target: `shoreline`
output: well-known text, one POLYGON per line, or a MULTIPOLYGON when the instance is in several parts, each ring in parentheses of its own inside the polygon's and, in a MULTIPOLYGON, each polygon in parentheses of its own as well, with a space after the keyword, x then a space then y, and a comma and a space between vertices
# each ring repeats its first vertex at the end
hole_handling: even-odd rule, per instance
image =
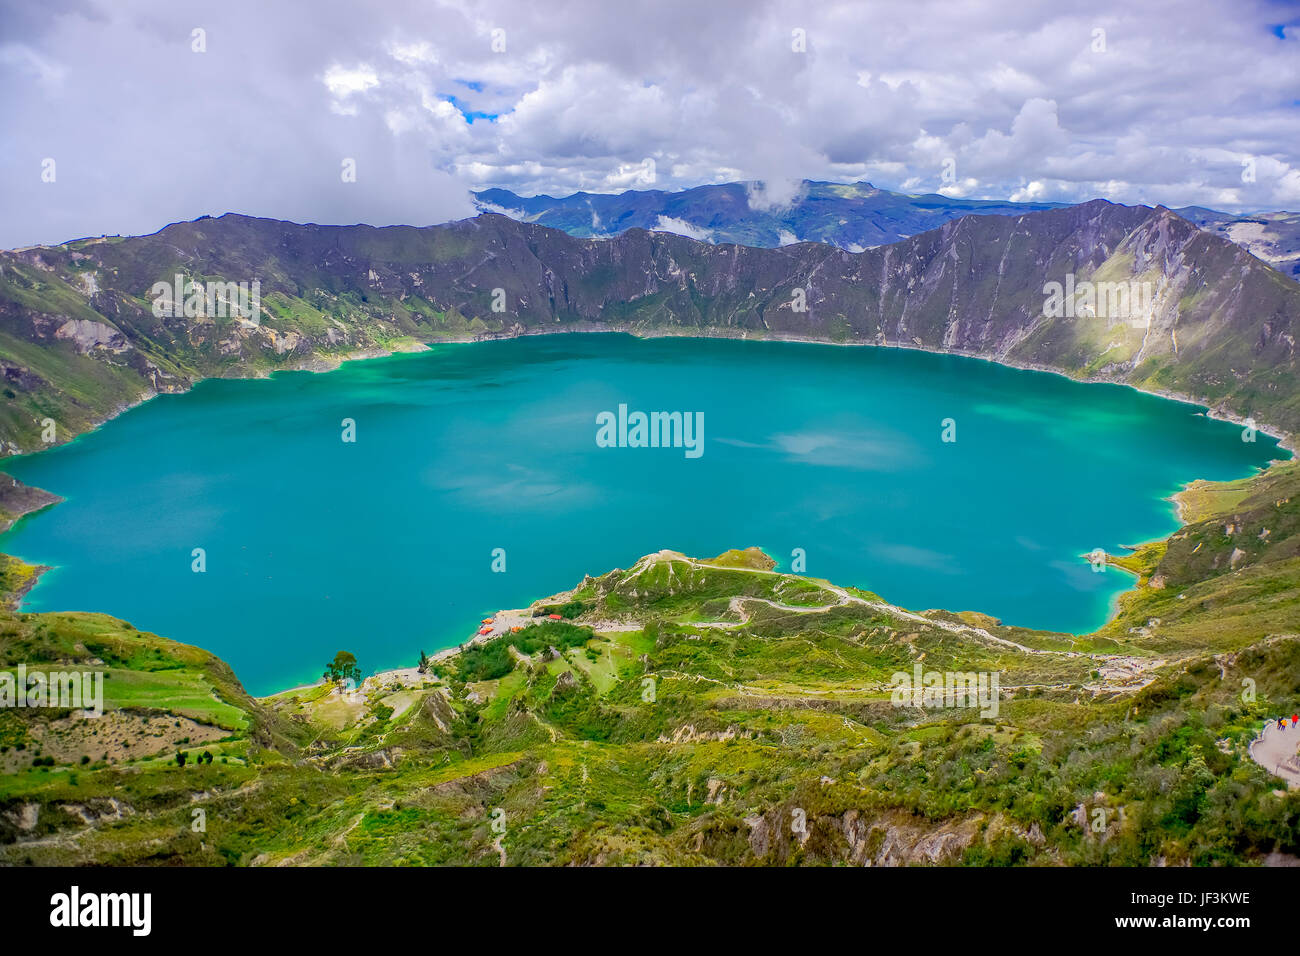
MULTIPOLYGON (((1012 369, 1055 375, 1078 383, 1116 385, 1144 394, 1196 407, 1209 419, 1245 426, 1247 417, 1192 395, 1171 390, 1147 388, 1107 376, 1078 377, 1062 369, 1038 363, 1018 363, 1003 357, 959 350, 931 348, 910 343, 881 341, 839 341, 785 333, 764 333, 713 326, 685 328, 679 332, 659 327, 649 329, 584 320, 558 329, 539 327, 506 332, 459 333, 428 341, 406 337, 392 341, 389 347, 376 346, 339 353, 314 352, 295 363, 275 368, 259 368, 246 375, 214 375, 194 379, 186 388, 161 392, 150 390, 133 402, 121 404, 110 415, 64 441, 37 450, 10 452, 11 444, 0 442, 0 476, 6 459, 27 457, 67 445, 94 431, 125 412, 162 395, 182 395, 207 380, 249 380, 273 378, 277 373, 302 371, 323 374, 335 371, 346 363, 425 352, 442 345, 476 344, 529 337, 574 334, 625 334, 641 340, 670 339, 728 340, 909 351, 977 360, 1012 369)), ((1300 457, 1300 436, 1266 422, 1256 421, 1254 430, 1272 439, 1293 456, 1300 457)))
MULTIPOLYGON (((329 373, 346 363, 425 352, 442 345, 478 344, 526 337, 571 334, 626 334, 638 339, 712 339, 863 348, 894 349, 977 360, 1017 370, 1055 375, 1082 384, 1109 384, 1128 388, 1139 393, 1192 406, 1209 419, 1245 426, 1245 419, 1225 409, 1212 407, 1191 396, 1166 390, 1149 389, 1107 377, 1077 377, 1057 368, 1032 363, 1022 364, 991 356, 949 349, 934 349, 912 344, 862 341, 833 341, 806 336, 782 334, 753 334, 749 331, 710 327, 685 329, 678 333, 660 328, 651 330, 584 322, 579 327, 526 329, 507 333, 459 334, 428 342, 412 339, 391 343, 392 347, 365 348, 337 355, 312 354, 299 363, 272 369, 257 369, 256 374, 211 376, 194 380, 184 390, 146 393, 137 402, 123 404, 108 417, 63 442, 36 451, 0 456, 0 469, 4 468, 4 458, 22 458, 73 443, 129 410, 164 394, 184 394, 203 382, 213 379, 269 379, 281 372, 329 373)), ((0 477, 10 477, 11 486, 27 489, 42 497, 42 503, 17 514, 11 522, 0 519, 0 537, 22 518, 64 501, 62 497, 23 484, 0 470, 0 477)), ((1171 502, 1176 527, 1170 535, 1187 526, 1184 496, 1193 485, 1209 479, 1192 478, 1165 500, 1171 502)), ((1297 458, 1297 437, 1265 423, 1255 423, 1255 431, 1277 441, 1278 446, 1297 458)), ((464 649, 502 636, 496 630, 486 635, 474 634, 467 640, 429 656, 430 663, 448 659, 464 649)), ((1116 618, 1123 596, 1135 590, 1141 576, 1109 560, 1107 564, 1134 575, 1134 585, 1117 593, 1109 603, 1106 620, 1089 634, 1101 629, 1116 618)), ((20 611, 23 600, 52 567, 44 565, 28 565, 36 569, 19 592, 10 596, 13 611, 20 611)), ((1288 459, 1274 459, 1256 469, 1256 473, 1227 481, 1254 480, 1288 459)), ((390 668, 365 678, 361 684, 396 675, 415 668, 390 668)), ((312 689, 323 681, 264 694, 259 699, 312 689)), ((518 609, 502 610, 492 616, 518 613, 518 609)), ((1131 546, 1130 551, 1169 536, 1131 546)), ((26 564, 20 557, 0 554, 26 564)))
MULTIPOLYGON (((493 613, 494 625, 492 632, 485 634, 474 633, 468 640, 425 656, 430 665, 449 660, 470 647, 480 645, 508 634, 513 623, 533 620, 532 609, 536 604, 552 602, 560 597, 571 593, 572 589, 548 597, 540 598, 527 608, 517 609, 501 609, 493 613)), ((409 687, 411 681, 428 679, 429 675, 419 674, 416 667, 406 666, 378 670, 366 677, 357 685, 356 692, 366 692, 366 685, 376 686, 395 681, 409 687)), ((327 683, 323 678, 313 683, 270 692, 264 695, 251 695, 257 700, 262 701, 323 687, 327 683)))
MULTIPOLYGON (((539 606, 561 603, 571 598, 580 585, 534 600, 527 608, 497 610, 491 614, 494 621, 493 630, 487 634, 474 633, 470 638, 457 645, 443 649, 426 657, 430 665, 451 659, 471 647, 480 645, 509 634, 512 623, 534 621, 533 611, 539 606)), ((1113 556, 1107 553, 1106 567, 1122 571, 1134 579, 1131 585, 1113 596, 1109 603, 1106 620, 1098 628, 1072 637, 1081 637, 1096 633, 1112 621, 1118 614, 1122 598, 1136 589, 1142 577, 1139 572, 1112 561, 1113 556)), ((409 687, 417 669, 413 667, 396 667, 376 671, 361 681, 356 690, 364 692, 368 683, 374 688, 393 681, 409 687)), ((255 698, 264 700, 317 688, 326 683, 323 679, 313 683, 272 692, 255 698)), ((773 568, 771 573, 807 577, 773 568)), ((1122 547, 1133 552, 1151 541, 1142 544, 1122 547)), ((923 613, 893 604, 904 612, 923 613)), ((418 675, 422 682, 428 675, 418 675)), ((606 572, 626 569, 606 569, 606 572)), ((1086 561, 1087 555, 1083 554, 1079 556, 1086 561)), ((600 633, 594 626, 593 632, 600 633)), ((948 610, 941 608, 929 610, 948 610)), ((948 611, 954 614, 962 612, 948 611)))
MULTIPOLYGON (((9 477, 8 485, 0 480, 0 536, 10 530, 27 517, 63 502, 64 498, 35 487, 26 485, 15 478, 0 473, 0 479, 9 477)), ((31 564, 19 557, 0 553, 0 566, 11 562, 29 570, 27 576, 13 591, 0 591, 0 607, 18 613, 25 598, 35 587, 44 574, 54 568, 48 565, 31 564)))
MULTIPOLYGON (((728 339, 744 341, 775 342, 857 348, 893 349, 937 355, 947 355, 977 360, 1012 369, 1055 375, 1080 384, 1108 384, 1127 388, 1139 393, 1197 407, 1210 419, 1245 426, 1246 418, 1224 408, 1212 406, 1194 396, 1168 390, 1146 388, 1116 379, 1102 376, 1078 377, 1056 367, 1034 363, 1017 363, 998 357, 950 349, 935 349, 913 344, 858 341, 841 342, 794 335, 705 334, 673 333, 645 334, 630 330, 610 329, 607 331, 623 331, 638 338, 647 339, 665 338, 728 339)), ((1255 428, 1258 433, 1278 441, 1279 446, 1295 456, 1300 456, 1300 437, 1266 423, 1255 422, 1255 428)), ((537 334, 560 334, 555 332, 524 332, 519 336, 537 334)))

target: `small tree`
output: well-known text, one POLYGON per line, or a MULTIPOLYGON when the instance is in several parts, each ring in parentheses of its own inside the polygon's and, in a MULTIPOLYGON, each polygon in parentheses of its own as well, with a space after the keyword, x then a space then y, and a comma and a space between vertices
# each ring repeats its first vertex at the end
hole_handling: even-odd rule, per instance
POLYGON ((332 662, 328 665, 323 675, 325 680, 341 683, 349 679, 360 682, 361 672, 354 654, 344 651, 339 651, 332 662))
POLYGON ((186 753, 182 751, 178 751, 176 754, 176 762, 179 767, 184 767, 187 759, 186 753))
POLYGON ((429 659, 423 650, 421 650, 419 660, 418 671, 420 674, 424 674, 428 672, 429 664, 429 659))

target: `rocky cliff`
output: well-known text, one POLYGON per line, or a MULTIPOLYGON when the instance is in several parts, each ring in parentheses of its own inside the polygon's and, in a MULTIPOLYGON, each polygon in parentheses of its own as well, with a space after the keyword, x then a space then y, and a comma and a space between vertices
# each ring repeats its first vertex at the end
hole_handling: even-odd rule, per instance
POLYGON ((48 442, 50 419, 58 442, 154 392, 183 390, 201 377, 258 375, 280 367, 317 367, 349 354, 418 346, 427 342, 580 330, 795 338, 954 352, 1179 394, 1290 433, 1300 424, 1295 342, 1300 286, 1234 244, 1200 229, 1165 208, 1128 207, 1100 201, 1017 216, 969 216, 893 244, 855 253, 817 242, 767 248, 702 243, 672 234, 633 229, 609 240, 579 239, 560 231, 491 214, 428 228, 304 225, 232 215, 172 225, 149 237, 91 239, 0 254, 0 368, 6 402, 0 414, 0 437, 9 453, 48 442), (174 285, 176 275, 200 283, 258 283, 261 310, 255 321, 225 311, 220 296, 176 315, 156 315, 157 284, 174 285))

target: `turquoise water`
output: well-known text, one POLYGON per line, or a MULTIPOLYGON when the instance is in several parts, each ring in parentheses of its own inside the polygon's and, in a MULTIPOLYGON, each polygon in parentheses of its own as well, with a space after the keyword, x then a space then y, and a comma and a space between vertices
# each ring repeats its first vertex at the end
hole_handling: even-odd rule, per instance
POLYGON ((0 549, 53 567, 25 602, 28 610, 98 610, 221 655, 255 694, 315 679, 338 649, 352 650, 366 671, 414 664, 418 655, 462 642, 492 610, 518 607, 664 547, 706 557, 734 547, 760 545, 789 569, 794 548, 805 549, 807 574, 867 588, 906 608, 980 609, 1013 624, 1083 633, 1103 623, 1113 598, 1133 581, 1117 569, 1095 574, 1079 555, 1165 535, 1177 526, 1168 497, 1191 478, 1236 478, 1282 453, 1266 436, 1245 444, 1239 427, 1205 418, 1196 408, 1109 385, 1088 385, 975 360, 901 350, 691 339, 640 340, 620 335, 559 335, 439 347, 425 353, 349 363, 331 374, 281 373, 268 380, 207 380, 186 395, 158 397, 64 447, 4 464, 17 478, 66 497, 67 502, 24 520, 0 540, 0 549), (597 447, 596 416, 623 403, 631 410, 703 412, 704 454, 692 460, 682 448, 597 447), (206 573, 190 570, 194 548, 206 549, 206 573), (356 422, 356 443, 341 441, 344 418, 356 422), (940 441, 946 418, 956 420, 956 442, 940 441), (495 548, 505 549, 506 572, 492 571, 495 548))

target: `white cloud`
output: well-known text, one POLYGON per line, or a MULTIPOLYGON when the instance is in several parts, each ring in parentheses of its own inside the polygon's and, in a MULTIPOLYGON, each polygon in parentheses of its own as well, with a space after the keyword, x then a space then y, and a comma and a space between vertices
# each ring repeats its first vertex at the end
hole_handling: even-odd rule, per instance
POLYGON ((654 231, 668 232, 694 239, 707 242, 714 242, 712 231, 692 224, 683 219, 660 215, 654 227, 654 231))
POLYGON ((778 178, 774 179, 747 183, 746 196, 749 207, 755 211, 770 212, 788 209, 805 191, 802 178, 778 178))
POLYGON ((972 196, 979 190, 979 181, 973 178, 967 177, 954 182, 942 185, 934 192, 952 198, 967 198, 972 196))
POLYGON ((437 64, 437 57, 432 45, 427 40, 409 43, 397 42, 390 43, 387 47, 387 51, 392 58, 406 66, 413 66, 423 64, 437 64))
POLYGON ((608 191, 628 189, 644 189, 655 185, 657 181, 657 164, 653 158, 647 158, 639 163, 621 163, 602 180, 602 185, 608 187, 608 191))
POLYGON ((1300 204, 1300 36, 1272 25, 1295 15, 1264 0, 1222 5, 1214 0, 1030 0, 1014 5, 985 0, 938 0, 919 18, 913 3, 881 4, 668 0, 654 5, 530 4, 517 0, 428 3, 398 0, 364 10, 345 0, 316 0, 309 18, 281 5, 245 0, 178 6, 162 1, 62 0, 1 13, 0 76, 7 150, 0 152, 0 246, 108 232, 148 232, 174 219, 230 210, 331 221, 348 219, 434 221, 472 214, 466 190, 495 184, 526 193, 678 188, 717 181, 762 181, 755 208, 781 208, 800 179, 869 180, 883 187, 982 198, 1032 197, 1268 209, 1300 204), (338 165, 354 156, 362 173, 351 192, 338 189, 338 165), (197 22, 207 30, 208 53, 191 53, 189 32, 197 22), (58 159, 58 184, 40 184, 40 159, 58 159), (807 30, 807 53, 791 51, 792 26, 807 30), (1255 159, 1255 181, 1242 181, 1242 156, 1255 159), (1105 53, 1091 50, 1096 27, 1106 30, 1105 53), (505 30, 506 52, 492 49, 492 30, 505 30), (178 117, 203 135, 174 135, 178 117), (223 133, 237 148, 209 148, 223 133), (947 159, 955 161, 955 182, 943 179, 947 159))
POLYGON ((1034 180, 1013 191, 1009 198, 1017 202, 1038 202, 1047 200, 1047 188, 1043 182, 1034 180))
POLYGON ((323 82, 334 97, 345 98, 355 93, 363 92, 379 85, 379 80, 375 72, 371 67, 364 65, 349 68, 334 64, 324 73, 323 82))

